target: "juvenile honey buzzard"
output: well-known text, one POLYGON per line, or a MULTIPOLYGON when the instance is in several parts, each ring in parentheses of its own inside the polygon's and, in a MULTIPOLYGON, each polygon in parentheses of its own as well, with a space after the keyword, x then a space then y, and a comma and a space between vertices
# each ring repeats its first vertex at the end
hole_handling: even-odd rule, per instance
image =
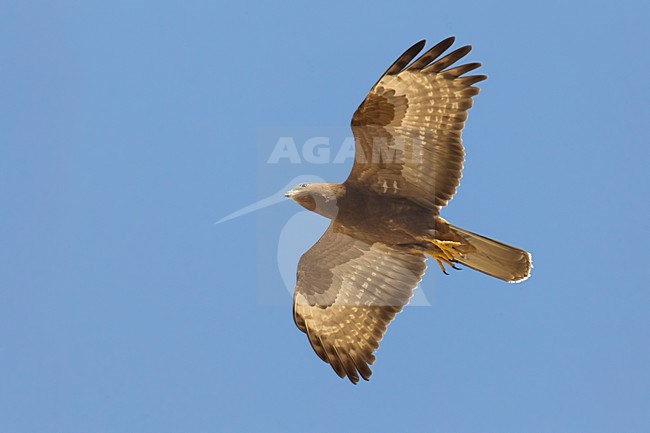
POLYGON ((391 320, 407 303, 424 273, 426 255, 433 257, 444 273, 447 265, 455 268, 458 263, 508 282, 518 282, 527 278, 531 270, 531 255, 525 251, 454 226, 440 217, 440 211, 454 195, 459 184, 464 157, 461 134, 473 98, 479 91, 475 84, 486 79, 485 75, 463 75, 478 68, 479 62, 450 67, 471 51, 471 46, 465 46, 439 58, 453 44, 454 38, 450 36, 410 63, 424 47, 425 41, 416 43, 397 59, 379 79, 353 116, 351 124, 355 140, 355 161, 349 176, 342 184, 301 184, 285 194, 304 207, 330 219, 331 224, 317 243, 302 256, 298 265, 293 311, 295 324, 306 334, 316 354, 342 378, 346 376, 354 383, 370 377, 375 352, 391 320))

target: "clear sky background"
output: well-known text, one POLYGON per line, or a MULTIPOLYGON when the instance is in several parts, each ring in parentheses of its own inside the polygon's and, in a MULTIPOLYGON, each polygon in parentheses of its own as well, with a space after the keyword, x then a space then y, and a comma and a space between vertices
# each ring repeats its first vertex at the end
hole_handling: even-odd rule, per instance
MULTIPOLYGON (((649 133, 650 8, 647 2, 404 1, 385 3, 259 3, 199 1, 6 2, 0 16, 0 431, 8 433, 325 432, 486 432, 507 433, 650 432, 649 133), (467 60, 483 62, 488 77, 472 109, 464 137, 468 156, 462 188, 442 215, 456 224, 533 251, 535 269, 530 281, 512 286, 468 270, 443 276, 432 265, 420 288, 431 306, 407 308, 392 325, 378 352, 372 380, 353 387, 318 359, 292 321, 290 297, 280 277, 276 256, 281 231, 307 245, 320 236, 318 222, 284 226, 300 209, 288 201, 216 226, 219 218, 280 190, 299 173, 336 181, 346 178, 350 164, 304 164, 293 167, 260 163, 271 151, 259 131, 344 128, 374 81, 401 52, 422 37, 433 43, 451 35, 475 48, 467 60)), ((298 257, 303 246, 291 246, 288 255, 298 257)))

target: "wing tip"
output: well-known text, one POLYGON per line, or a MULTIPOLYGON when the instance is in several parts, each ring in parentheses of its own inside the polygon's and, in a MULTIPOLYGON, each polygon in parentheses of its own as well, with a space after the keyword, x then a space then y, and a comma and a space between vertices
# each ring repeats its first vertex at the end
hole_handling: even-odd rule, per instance
POLYGON ((409 50, 414 48, 417 47, 420 49, 417 51, 421 51, 424 47, 426 44, 426 39, 421 39, 421 40, 415 43, 409 50))
POLYGON ((472 45, 465 45, 461 47, 454 50, 440 59, 435 59, 437 60, 424 68, 424 72, 429 72, 440 73, 467 55, 472 49, 472 45))

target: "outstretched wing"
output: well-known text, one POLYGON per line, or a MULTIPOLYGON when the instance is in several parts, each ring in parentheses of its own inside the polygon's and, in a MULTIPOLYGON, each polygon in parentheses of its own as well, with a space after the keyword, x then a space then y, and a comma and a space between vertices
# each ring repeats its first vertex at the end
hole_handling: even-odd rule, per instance
POLYGON ((369 243, 342 232, 336 221, 332 223, 317 243, 301 257, 298 267, 297 280, 294 296, 294 320, 299 329, 306 333, 313 348, 319 357, 330 365, 341 378, 346 376, 354 383, 359 382, 359 375, 367 381, 372 373, 369 367, 375 360, 373 352, 377 349, 389 323, 409 300, 425 269, 425 257, 421 254, 414 254, 404 249, 380 243, 369 243))
POLYGON ((455 193, 460 180, 464 157, 461 134, 473 98, 480 91, 474 84, 487 78, 483 75, 462 76, 466 73, 479 67, 481 63, 471 63, 447 69, 471 51, 471 46, 465 46, 439 58, 453 43, 455 38, 451 37, 437 44, 408 66, 409 62, 421 51, 425 43, 421 41, 409 49, 393 64, 373 87, 354 115, 351 122, 355 140, 355 163, 346 183, 359 185, 373 190, 377 193, 410 198, 423 205, 433 209, 445 206, 455 193))

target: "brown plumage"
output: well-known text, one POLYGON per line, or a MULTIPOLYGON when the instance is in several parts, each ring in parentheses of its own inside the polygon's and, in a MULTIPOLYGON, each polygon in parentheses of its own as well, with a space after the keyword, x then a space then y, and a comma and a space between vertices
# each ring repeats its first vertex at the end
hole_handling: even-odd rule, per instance
POLYGON ((294 320, 299 329, 306 333, 313 349, 322 360, 330 364, 337 374, 355 383, 361 378, 369 380, 375 351, 391 320, 408 302, 424 273, 426 255, 433 257, 444 272, 444 264, 454 267, 458 263, 509 282, 517 282, 528 278, 532 265, 528 252, 453 226, 439 216, 440 209, 453 197, 459 184, 464 157, 461 134, 473 98, 480 90, 473 85, 487 78, 483 75, 463 75, 479 67, 480 63, 471 63, 449 68, 472 49, 467 45, 440 57, 455 42, 453 37, 444 40, 413 61, 426 44, 423 40, 410 48, 388 68, 353 115, 351 124, 355 139, 355 161, 348 179, 342 184, 301 184, 286 194, 306 208, 330 219, 331 224, 318 242, 302 256, 298 266, 294 303, 294 320))

